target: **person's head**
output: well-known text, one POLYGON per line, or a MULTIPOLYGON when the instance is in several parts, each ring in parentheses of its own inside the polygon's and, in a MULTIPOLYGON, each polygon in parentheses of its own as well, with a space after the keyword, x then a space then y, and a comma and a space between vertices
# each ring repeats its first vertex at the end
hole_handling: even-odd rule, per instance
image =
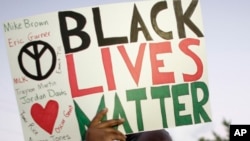
POLYGON ((151 131, 142 133, 138 139, 137 141, 172 141, 172 139, 168 132, 165 130, 157 130, 155 131, 151 131))

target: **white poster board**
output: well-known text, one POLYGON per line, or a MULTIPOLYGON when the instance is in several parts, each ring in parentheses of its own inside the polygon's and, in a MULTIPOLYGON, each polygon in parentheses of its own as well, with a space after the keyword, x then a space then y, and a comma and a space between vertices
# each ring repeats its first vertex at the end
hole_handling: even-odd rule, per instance
POLYGON ((3 25, 16 96, 19 107, 20 116, 26 141, 45 140, 70 140, 74 141, 83 139, 88 125, 97 112, 106 107, 109 109, 106 119, 125 118, 125 123, 117 129, 127 134, 131 133, 202 123, 211 121, 211 114, 210 109, 204 36, 202 24, 202 19, 199 1, 195 0, 155 1, 136 2, 98 6, 61 11, 24 18, 6 22, 3 25))

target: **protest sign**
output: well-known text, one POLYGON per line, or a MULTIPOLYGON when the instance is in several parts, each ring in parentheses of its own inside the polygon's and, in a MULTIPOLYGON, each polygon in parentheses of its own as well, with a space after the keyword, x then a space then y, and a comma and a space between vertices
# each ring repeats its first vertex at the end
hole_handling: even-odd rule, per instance
POLYGON ((54 12, 5 22, 3 25, 8 52, 12 76, 24 134, 27 141, 57 141, 70 140, 74 141, 83 139, 89 124, 96 113, 105 107, 110 109, 105 119, 125 118, 125 123, 117 128, 126 134, 172 127, 202 123, 211 121, 211 114, 210 110, 204 35, 203 31, 200 5, 198 0, 175 0, 157 1, 134 2, 97 6, 54 12))

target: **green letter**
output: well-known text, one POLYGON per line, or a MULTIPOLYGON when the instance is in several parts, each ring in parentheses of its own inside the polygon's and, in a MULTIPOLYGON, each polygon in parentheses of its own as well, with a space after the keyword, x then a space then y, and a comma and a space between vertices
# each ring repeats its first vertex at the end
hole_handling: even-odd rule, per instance
POLYGON ((201 123, 200 116, 202 117, 205 122, 207 122, 211 121, 211 120, 204 109, 203 110, 203 105, 205 105, 208 101, 209 97, 209 93, 207 85, 203 82, 193 82, 191 85, 191 89, 193 104, 193 111, 195 123, 201 123), (201 89, 203 92, 203 96, 202 100, 199 101, 198 98, 198 89, 201 89))
POLYGON ((118 96, 117 95, 116 93, 115 98, 115 103, 114 108, 113 119, 116 119, 123 118, 125 121, 123 124, 125 132, 128 133, 132 133, 132 130, 127 119, 125 112, 118 96))
POLYGON ((78 122, 79 127, 82 140, 85 140, 85 135, 88 127, 90 123, 90 121, 88 117, 86 115, 81 109, 78 105, 74 99, 75 111, 78 122))
POLYGON ((166 114, 165 103, 165 98, 170 97, 171 97, 170 94, 170 90, 168 85, 165 86, 156 87, 152 87, 151 90, 151 95, 152 99, 160 99, 160 106, 161 110, 162 118, 163 127, 166 128, 168 127, 167 122, 166 114))
POLYGON ((142 114, 141 107, 141 100, 145 100, 147 99, 146 94, 146 89, 144 88, 140 88, 142 89, 127 90, 126 95, 127 93, 127 100, 130 101, 135 101, 136 107, 137 120, 138 128, 139 131, 143 131, 144 129, 142 114))
MULTIPOLYGON (((85 140, 85 136, 88 126, 89 128, 90 122, 91 122, 87 116, 81 109, 75 100, 74 101, 75 111, 78 123, 81 135, 82 140, 85 140)), ((105 108, 105 105, 104 96, 102 96, 100 103, 98 107, 97 113, 101 110, 105 108)), ((107 120, 107 116, 105 115, 102 120, 104 121, 107 120)))
MULTIPOLYGON (((97 113, 98 113, 105 108, 106 108, 104 98, 104 94, 101 99, 100 103, 98 107, 97 113)), ((102 121, 106 121, 107 119, 107 115, 105 115, 102 119, 102 121)))
POLYGON ((178 98, 179 96, 188 95, 189 90, 188 87, 188 83, 185 83, 183 84, 174 85, 172 88, 172 93, 174 105, 174 110, 176 126, 185 125, 187 125, 192 124, 192 120, 191 115, 182 115, 181 117, 180 112, 181 111, 185 110, 185 104, 180 104, 178 98))

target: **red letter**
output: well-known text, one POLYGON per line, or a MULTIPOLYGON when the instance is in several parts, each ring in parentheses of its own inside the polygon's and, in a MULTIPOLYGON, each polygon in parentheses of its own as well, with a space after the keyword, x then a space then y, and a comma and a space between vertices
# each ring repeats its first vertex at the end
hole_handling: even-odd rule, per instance
POLYGON ((157 60, 157 54, 164 53, 172 53, 171 46, 170 42, 164 42, 160 43, 151 43, 150 46, 150 56, 152 68, 152 77, 153 83, 154 85, 158 84, 175 83, 174 72, 159 72, 159 67, 164 67, 164 64, 162 60, 157 60))
POLYGON ((189 38, 182 40, 179 45, 179 46, 183 53, 185 53, 185 54, 193 59, 197 67, 197 72, 195 74, 191 75, 192 74, 187 74, 183 73, 183 78, 185 82, 195 81, 201 78, 201 77, 203 73, 203 65, 201 59, 191 50, 189 48, 190 45, 197 45, 197 48, 200 44, 200 41, 198 39, 194 39, 189 38))
POLYGON ((146 44, 144 43, 140 45, 139 51, 136 61, 136 62, 134 67, 132 63, 131 64, 131 60, 130 60, 128 55, 124 47, 125 46, 118 46, 118 49, 123 58, 123 59, 125 62, 136 84, 138 85, 139 79, 141 72, 141 68, 144 54, 145 46, 146 44))
POLYGON ((84 89, 79 89, 78 86, 77 78, 76 74, 74 61, 73 56, 72 54, 68 54, 70 55, 66 55, 67 64, 68 70, 68 74, 70 86, 71 90, 72 98, 84 96, 91 94, 103 92, 103 88, 104 87, 100 86, 84 89))
POLYGON ((102 59, 105 72, 107 82, 108 86, 108 89, 111 90, 116 90, 115 80, 114 79, 113 70, 111 57, 110 53, 109 48, 102 48, 101 51, 102 55, 102 59))

